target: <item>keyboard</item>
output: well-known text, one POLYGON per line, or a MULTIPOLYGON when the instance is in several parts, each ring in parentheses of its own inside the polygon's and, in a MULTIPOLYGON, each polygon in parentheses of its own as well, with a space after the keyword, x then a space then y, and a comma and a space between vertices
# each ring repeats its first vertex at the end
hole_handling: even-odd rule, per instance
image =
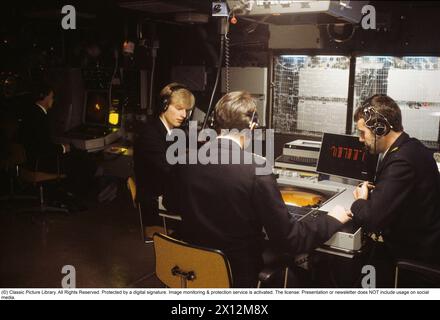
POLYGON ((313 210, 312 208, 308 207, 301 207, 289 205, 287 205, 288 211, 290 216, 296 221, 300 220, 301 219, 306 215, 313 210))

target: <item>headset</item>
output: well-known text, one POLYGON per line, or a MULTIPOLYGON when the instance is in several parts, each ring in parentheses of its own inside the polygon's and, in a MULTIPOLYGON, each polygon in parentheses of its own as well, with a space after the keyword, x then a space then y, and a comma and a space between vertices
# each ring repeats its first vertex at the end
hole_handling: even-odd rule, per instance
POLYGON ((251 119, 249 123, 249 129, 254 129, 258 128, 259 125, 258 116, 257 110, 255 109, 252 114, 251 119))
MULTIPOLYGON (((188 90, 189 91, 188 87, 182 84, 174 84, 176 85, 169 86, 169 93, 166 94, 162 96, 162 99, 160 108, 158 111, 158 115, 159 115, 167 111, 168 108, 171 103, 172 98, 173 94, 179 90, 184 89, 188 90)), ((192 116, 193 108, 187 114, 185 119, 182 123, 180 127, 186 127, 188 126, 192 116)))
POLYGON ((366 127, 370 129, 376 136, 381 137, 385 136, 394 128, 390 123, 386 117, 379 112, 372 106, 370 102, 368 102, 363 105, 363 111, 365 118, 365 123, 366 127))
POLYGON ((160 114, 166 111, 168 108, 171 102, 173 94, 179 90, 184 89, 188 90, 188 89, 185 85, 179 84, 175 84, 177 85, 170 86, 169 89, 170 90, 168 94, 163 95, 162 100, 162 104, 158 114, 160 114))

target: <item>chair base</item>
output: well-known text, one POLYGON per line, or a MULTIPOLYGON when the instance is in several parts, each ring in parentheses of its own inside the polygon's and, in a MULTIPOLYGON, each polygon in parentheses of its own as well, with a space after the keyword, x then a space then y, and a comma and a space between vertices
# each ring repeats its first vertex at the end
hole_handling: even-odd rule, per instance
POLYGON ((261 288, 262 285, 270 281, 276 273, 282 272, 283 278, 283 288, 287 288, 288 284, 289 272, 289 267, 285 267, 283 268, 278 266, 276 267, 268 267, 259 272, 259 279, 257 284, 257 288, 261 288))

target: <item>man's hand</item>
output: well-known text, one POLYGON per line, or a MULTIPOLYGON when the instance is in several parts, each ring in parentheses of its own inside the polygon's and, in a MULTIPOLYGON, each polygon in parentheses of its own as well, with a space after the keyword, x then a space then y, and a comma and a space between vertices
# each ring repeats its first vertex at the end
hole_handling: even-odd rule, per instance
POLYGON ((369 194, 369 190, 374 189, 374 185, 370 184, 370 183, 366 181, 361 184, 353 191, 353 195, 356 200, 361 199, 368 200, 369 194))
POLYGON ((329 212, 328 211, 328 215, 336 219, 343 224, 344 224, 351 220, 353 215, 350 210, 348 210, 341 206, 337 205, 329 212))

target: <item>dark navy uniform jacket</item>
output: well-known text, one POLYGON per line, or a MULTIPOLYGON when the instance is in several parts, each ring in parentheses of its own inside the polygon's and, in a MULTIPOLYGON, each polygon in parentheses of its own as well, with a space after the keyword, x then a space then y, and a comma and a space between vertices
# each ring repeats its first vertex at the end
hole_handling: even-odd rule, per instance
POLYGON ((378 167, 375 180, 375 189, 371 192, 369 200, 360 199, 354 202, 351 208, 354 215, 354 222, 364 227, 367 231, 382 232, 385 243, 389 248, 394 258, 400 258, 417 260, 425 262, 438 263, 440 259, 440 178, 437 165, 433 157, 433 153, 415 138, 410 138, 406 133, 402 134, 391 147, 378 167))

